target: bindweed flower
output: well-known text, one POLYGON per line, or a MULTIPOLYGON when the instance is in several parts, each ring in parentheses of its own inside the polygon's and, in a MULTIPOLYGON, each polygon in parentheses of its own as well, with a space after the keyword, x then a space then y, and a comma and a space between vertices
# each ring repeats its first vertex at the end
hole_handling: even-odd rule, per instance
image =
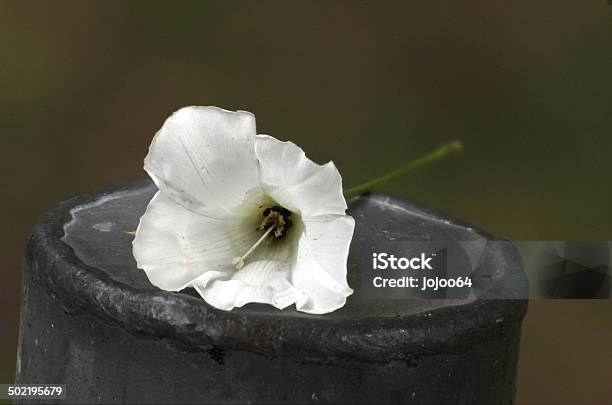
POLYGON ((345 214, 347 207, 342 188, 342 179, 334 164, 317 165, 306 157, 301 148, 290 142, 282 142, 270 136, 256 134, 255 117, 246 111, 232 112, 213 107, 186 107, 173 114, 155 136, 145 161, 145 168, 159 189, 141 219, 133 243, 133 253, 139 268, 144 270, 152 284, 164 290, 176 291, 192 286, 210 305, 226 311, 250 303, 264 303, 282 309, 294 304, 297 310, 314 314, 324 314, 342 307, 353 290, 347 285, 347 257, 354 229, 354 219, 345 214))

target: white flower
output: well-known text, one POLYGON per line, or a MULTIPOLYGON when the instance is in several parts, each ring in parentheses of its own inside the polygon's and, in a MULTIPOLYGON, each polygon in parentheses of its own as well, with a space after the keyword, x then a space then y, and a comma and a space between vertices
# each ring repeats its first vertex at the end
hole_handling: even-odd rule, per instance
POLYGON ((232 112, 213 107, 186 107, 174 113, 155 136, 145 161, 145 169, 159 188, 140 221, 133 244, 133 253, 139 267, 145 271, 151 283, 164 290, 176 291, 191 286, 212 306, 226 311, 252 302, 269 304, 281 309, 295 303, 297 310, 315 314, 327 313, 342 307, 352 292, 346 281, 346 262, 354 228, 354 219, 345 214, 347 207, 342 191, 342 179, 334 164, 317 165, 306 157, 302 149, 290 142, 283 142, 266 135, 256 135, 255 118, 250 112, 232 112))

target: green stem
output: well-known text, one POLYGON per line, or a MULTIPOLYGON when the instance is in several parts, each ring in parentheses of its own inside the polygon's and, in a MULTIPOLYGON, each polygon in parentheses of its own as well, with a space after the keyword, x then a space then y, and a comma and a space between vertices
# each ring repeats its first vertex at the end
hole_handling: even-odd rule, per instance
POLYGON ((422 157, 412 161, 400 167, 395 170, 377 178, 368 181, 360 185, 353 187, 344 190, 344 196, 348 198, 368 192, 385 184, 397 178, 405 175, 415 170, 429 165, 451 154, 456 153, 461 151, 463 147, 462 143, 458 141, 455 141, 441 146, 432 152, 422 157))

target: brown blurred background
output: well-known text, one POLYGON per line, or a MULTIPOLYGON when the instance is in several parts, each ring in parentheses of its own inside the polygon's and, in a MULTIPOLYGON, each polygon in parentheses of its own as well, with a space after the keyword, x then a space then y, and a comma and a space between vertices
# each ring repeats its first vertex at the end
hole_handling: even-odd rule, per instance
MULTIPOLYGON (((152 136, 169 114, 183 105, 200 104, 253 111, 257 116, 259 131, 297 142, 317 161, 335 160, 349 186, 383 173, 452 139, 462 139, 466 152, 392 184, 385 191, 415 198, 504 237, 515 239, 612 239, 612 7, 605 1, 482 1, 324 2, 237 1, 227 2, 0 1, 0 150, 2 231, 0 235, 0 383, 13 382, 16 351, 23 241, 40 216, 55 202, 92 189, 143 178, 142 161, 152 136)), ((612 403, 612 301, 533 301, 525 321, 519 370, 518 403, 612 403)))

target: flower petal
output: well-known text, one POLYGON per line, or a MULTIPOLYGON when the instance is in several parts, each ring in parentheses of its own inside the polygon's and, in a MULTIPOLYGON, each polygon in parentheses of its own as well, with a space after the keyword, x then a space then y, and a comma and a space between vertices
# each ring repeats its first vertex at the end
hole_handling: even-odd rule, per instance
POLYGON ((238 210, 233 219, 220 219, 210 218, 189 210, 170 199, 164 191, 159 191, 150 202, 145 213, 142 217, 133 242, 133 254, 137 262, 138 267, 144 270, 152 284, 162 289, 174 291, 181 290, 204 273, 214 271, 223 273, 227 272, 232 273, 234 268, 231 262, 232 258, 243 253, 258 237, 251 220, 245 219, 238 210))
POLYGON ((145 168, 161 190, 165 192, 169 198, 192 210, 212 217, 223 218, 232 216, 233 209, 241 204, 245 193, 258 185, 258 165, 254 150, 254 138, 256 133, 255 118, 251 113, 241 111, 233 112, 214 107, 186 107, 179 110, 167 119, 154 138, 145 161, 145 168))
POLYGON ((304 231, 299 242, 296 266, 292 274, 292 284, 306 295, 307 299, 296 303, 296 309, 313 314, 322 314, 331 312, 345 305, 347 297, 353 293, 346 280, 347 270, 347 260, 351 241, 354 230, 354 221, 352 217, 344 215, 314 218, 309 220, 304 220, 304 231))
POLYGON ((324 165, 318 165, 306 157, 302 149, 291 142, 282 142, 272 137, 265 135, 257 135, 255 141, 255 150, 260 166, 260 181, 265 191, 278 203, 291 211, 299 213, 304 219, 322 215, 344 215, 347 207, 342 190, 342 178, 332 161, 324 165))
POLYGON ((272 248, 261 254, 259 258, 249 261, 245 267, 231 274, 211 280, 204 275, 200 278, 195 280, 192 285, 196 290, 210 305, 223 310, 230 310, 236 307, 241 307, 249 303, 261 303, 271 305, 279 309, 283 309, 303 299, 304 294, 293 286, 288 280, 291 268, 293 268, 295 261, 295 253, 290 245, 285 245, 272 248))

